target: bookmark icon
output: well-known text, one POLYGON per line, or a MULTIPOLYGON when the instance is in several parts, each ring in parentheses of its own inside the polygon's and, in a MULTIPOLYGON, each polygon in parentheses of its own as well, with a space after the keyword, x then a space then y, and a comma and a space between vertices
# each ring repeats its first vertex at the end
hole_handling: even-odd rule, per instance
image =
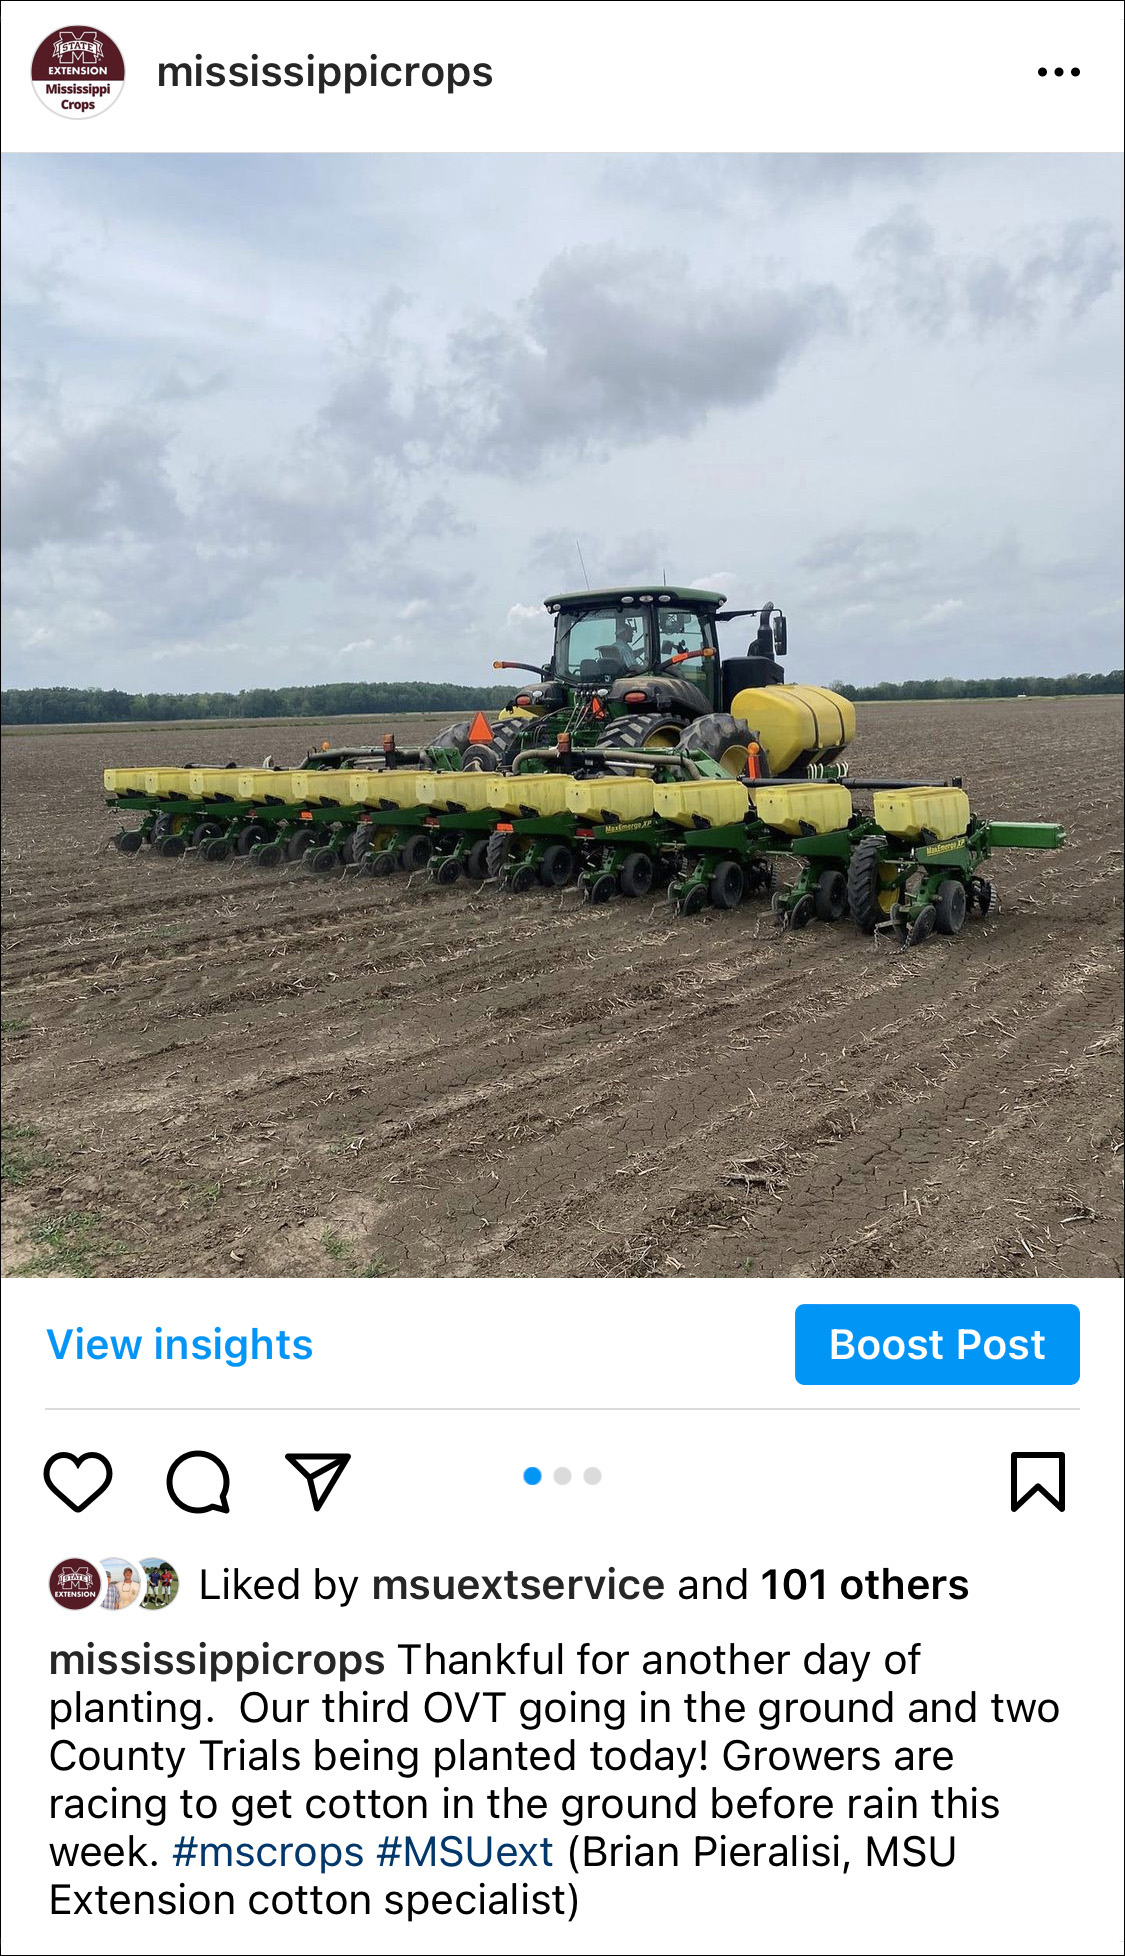
POLYGON ((1065 1452, 1042 1452, 1012 1451, 1010 1458, 1010 1504, 1012 1512, 1017 1512, 1037 1493, 1059 1512, 1065 1512, 1066 1503, 1065 1452))

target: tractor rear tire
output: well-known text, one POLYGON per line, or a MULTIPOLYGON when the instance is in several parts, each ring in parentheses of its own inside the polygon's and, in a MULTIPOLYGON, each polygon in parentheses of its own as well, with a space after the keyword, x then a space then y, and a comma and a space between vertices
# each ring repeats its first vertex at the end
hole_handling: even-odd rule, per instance
MULTIPOLYGON (((525 744, 523 731, 530 723, 523 721, 501 721, 494 726, 491 746, 501 771, 506 770, 513 757, 525 744)), ((537 744, 533 739, 530 744, 537 744)))
POLYGON ((848 906, 858 929, 865 934, 873 934, 879 925, 888 921, 891 910, 884 907, 880 892, 883 887, 881 877, 886 845, 881 836, 867 836, 858 844, 850 861, 846 882, 848 906))
POLYGON ((406 839, 399 852, 399 859, 404 870, 410 873, 420 870, 428 864, 432 851, 432 844, 427 836, 420 834, 413 834, 406 839))
POLYGON ((963 927, 968 909, 967 894, 964 884, 957 879, 951 877, 940 884, 934 904, 935 917, 934 926, 938 933, 947 936, 956 936, 963 927))
POLYGON ((540 862, 538 872, 540 883, 549 888, 560 888, 568 884, 574 871, 575 861, 573 852, 565 842, 547 845, 540 862))
POLYGON ((354 830, 345 848, 346 861, 358 866, 371 849, 372 824, 362 821, 354 830))
POLYGON ((846 877, 841 871, 826 869, 820 875, 813 895, 817 917, 822 921, 835 922, 844 916, 848 906, 848 886, 846 877))
POLYGON ((462 754, 469 743, 471 724, 471 719, 466 719, 449 726, 440 732, 423 751, 423 759, 433 755, 438 750, 454 749, 462 754))
POLYGON ((702 716, 684 729, 678 744, 679 751, 686 754, 694 750, 702 751, 725 768, 734 778, 746 772, 749 745, 757 738, 746 723, 725 712, 714 712, 702 716))
POLYGON ((620 894, 627 898, 642 898, 651 892, 655 878, 655 870, 651 857, 639 850, 626 855, 618 872, 620 894))
MULTIPOLYGON (((643 713, 638 712, 608 721, 598 739, 597 748, 619 748, 650 751, 656 749, 672 751, 677 747, 684 729, 683 722, 657 712, 643 713)), ((622 762, 608 762, 607 766, 610 773, 628 773, 628 765, 622 762)))
POLYGON ((741 864, 733 859, 723 859, 716 867, 710 882, 708 892, 712 905, 724 910, 734 909, 742 900, 745 889, 745 877, 741 864))

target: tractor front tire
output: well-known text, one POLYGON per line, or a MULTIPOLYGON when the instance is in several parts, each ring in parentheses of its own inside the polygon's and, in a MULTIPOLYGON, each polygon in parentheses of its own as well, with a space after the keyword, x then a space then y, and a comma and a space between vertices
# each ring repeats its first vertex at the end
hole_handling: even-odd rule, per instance
POLYGON ((679 750, 685 754, 700 750, 717 762, 734 778, 746 772, 749 746, 757 737, 746 723, 725 712, 714 712, 700 717, 685 728, 678 743, 679 750))

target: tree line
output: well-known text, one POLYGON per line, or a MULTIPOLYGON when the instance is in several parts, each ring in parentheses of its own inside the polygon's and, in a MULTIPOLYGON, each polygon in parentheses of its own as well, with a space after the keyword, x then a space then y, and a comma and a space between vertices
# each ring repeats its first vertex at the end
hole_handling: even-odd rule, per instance
POLYGON ((511 687, 477 687, 435 682, 404 681, 400 682, 346 682, 247 689, 239 692, 131 693, 116 689, 54 687, 5 690, 0 696, 0 717, 6 725, 136 721, 140 722, 213 719, 316 718, 400 713, 471 712, 480 707, 498 707, 511 698, 511 687))
POLYGON ((858 686, 842 681, 834 683, 833 689, 853 701, 906 700, 929 700, 967 698, 1045 697, 1121 693, 1125 684, 1125 671, 1117 670, 1109 673, 1080 673, 1057 677, 1035 676, 987 678, 957 678, 923 679, 858 686))
MULTIPOLYGON (((246 689, 240 692, 134 693, 116 689, 54 687, 5 690, 0 696, 0 719, 7 725, 183 720, 347 717, 407 713, 467 712, 504 705, 512 688, 463 686, 439 682, 403 681, 399 682, 347 682, 246 689)), ((855 701, 951 699, 1122 693, 1125 674, 1120 670, 1108 673, 1077 673, 1062 677, 936 678, 858 686, 846 681, 836 682, 834 690, 855 701)))

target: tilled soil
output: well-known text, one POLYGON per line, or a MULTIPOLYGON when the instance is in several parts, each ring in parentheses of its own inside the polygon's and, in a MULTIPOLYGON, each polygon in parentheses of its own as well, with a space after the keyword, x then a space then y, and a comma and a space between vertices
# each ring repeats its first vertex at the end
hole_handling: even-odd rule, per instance
POLYGON ((121 856, 106 845, 117 821, 103 806, 101 767, 198 758, 300 757, 310 736, 371 740, 370 725, 192 733, 169 728, 15 732, 4 740, 5 1269, 15 1273, 149 1276, 1109 1276, 1121 1271, 1121 700, 1089 699, 860 707, 853 773, 963 774, 978 814, 1064 821, 1069 847, 995 859, 1000 908, 907 954, 846 924, 780 935, 761 903, 677 920, 662 897, 590 909, 573 892, 504 897, 491 887, 410 882, 121 856))

